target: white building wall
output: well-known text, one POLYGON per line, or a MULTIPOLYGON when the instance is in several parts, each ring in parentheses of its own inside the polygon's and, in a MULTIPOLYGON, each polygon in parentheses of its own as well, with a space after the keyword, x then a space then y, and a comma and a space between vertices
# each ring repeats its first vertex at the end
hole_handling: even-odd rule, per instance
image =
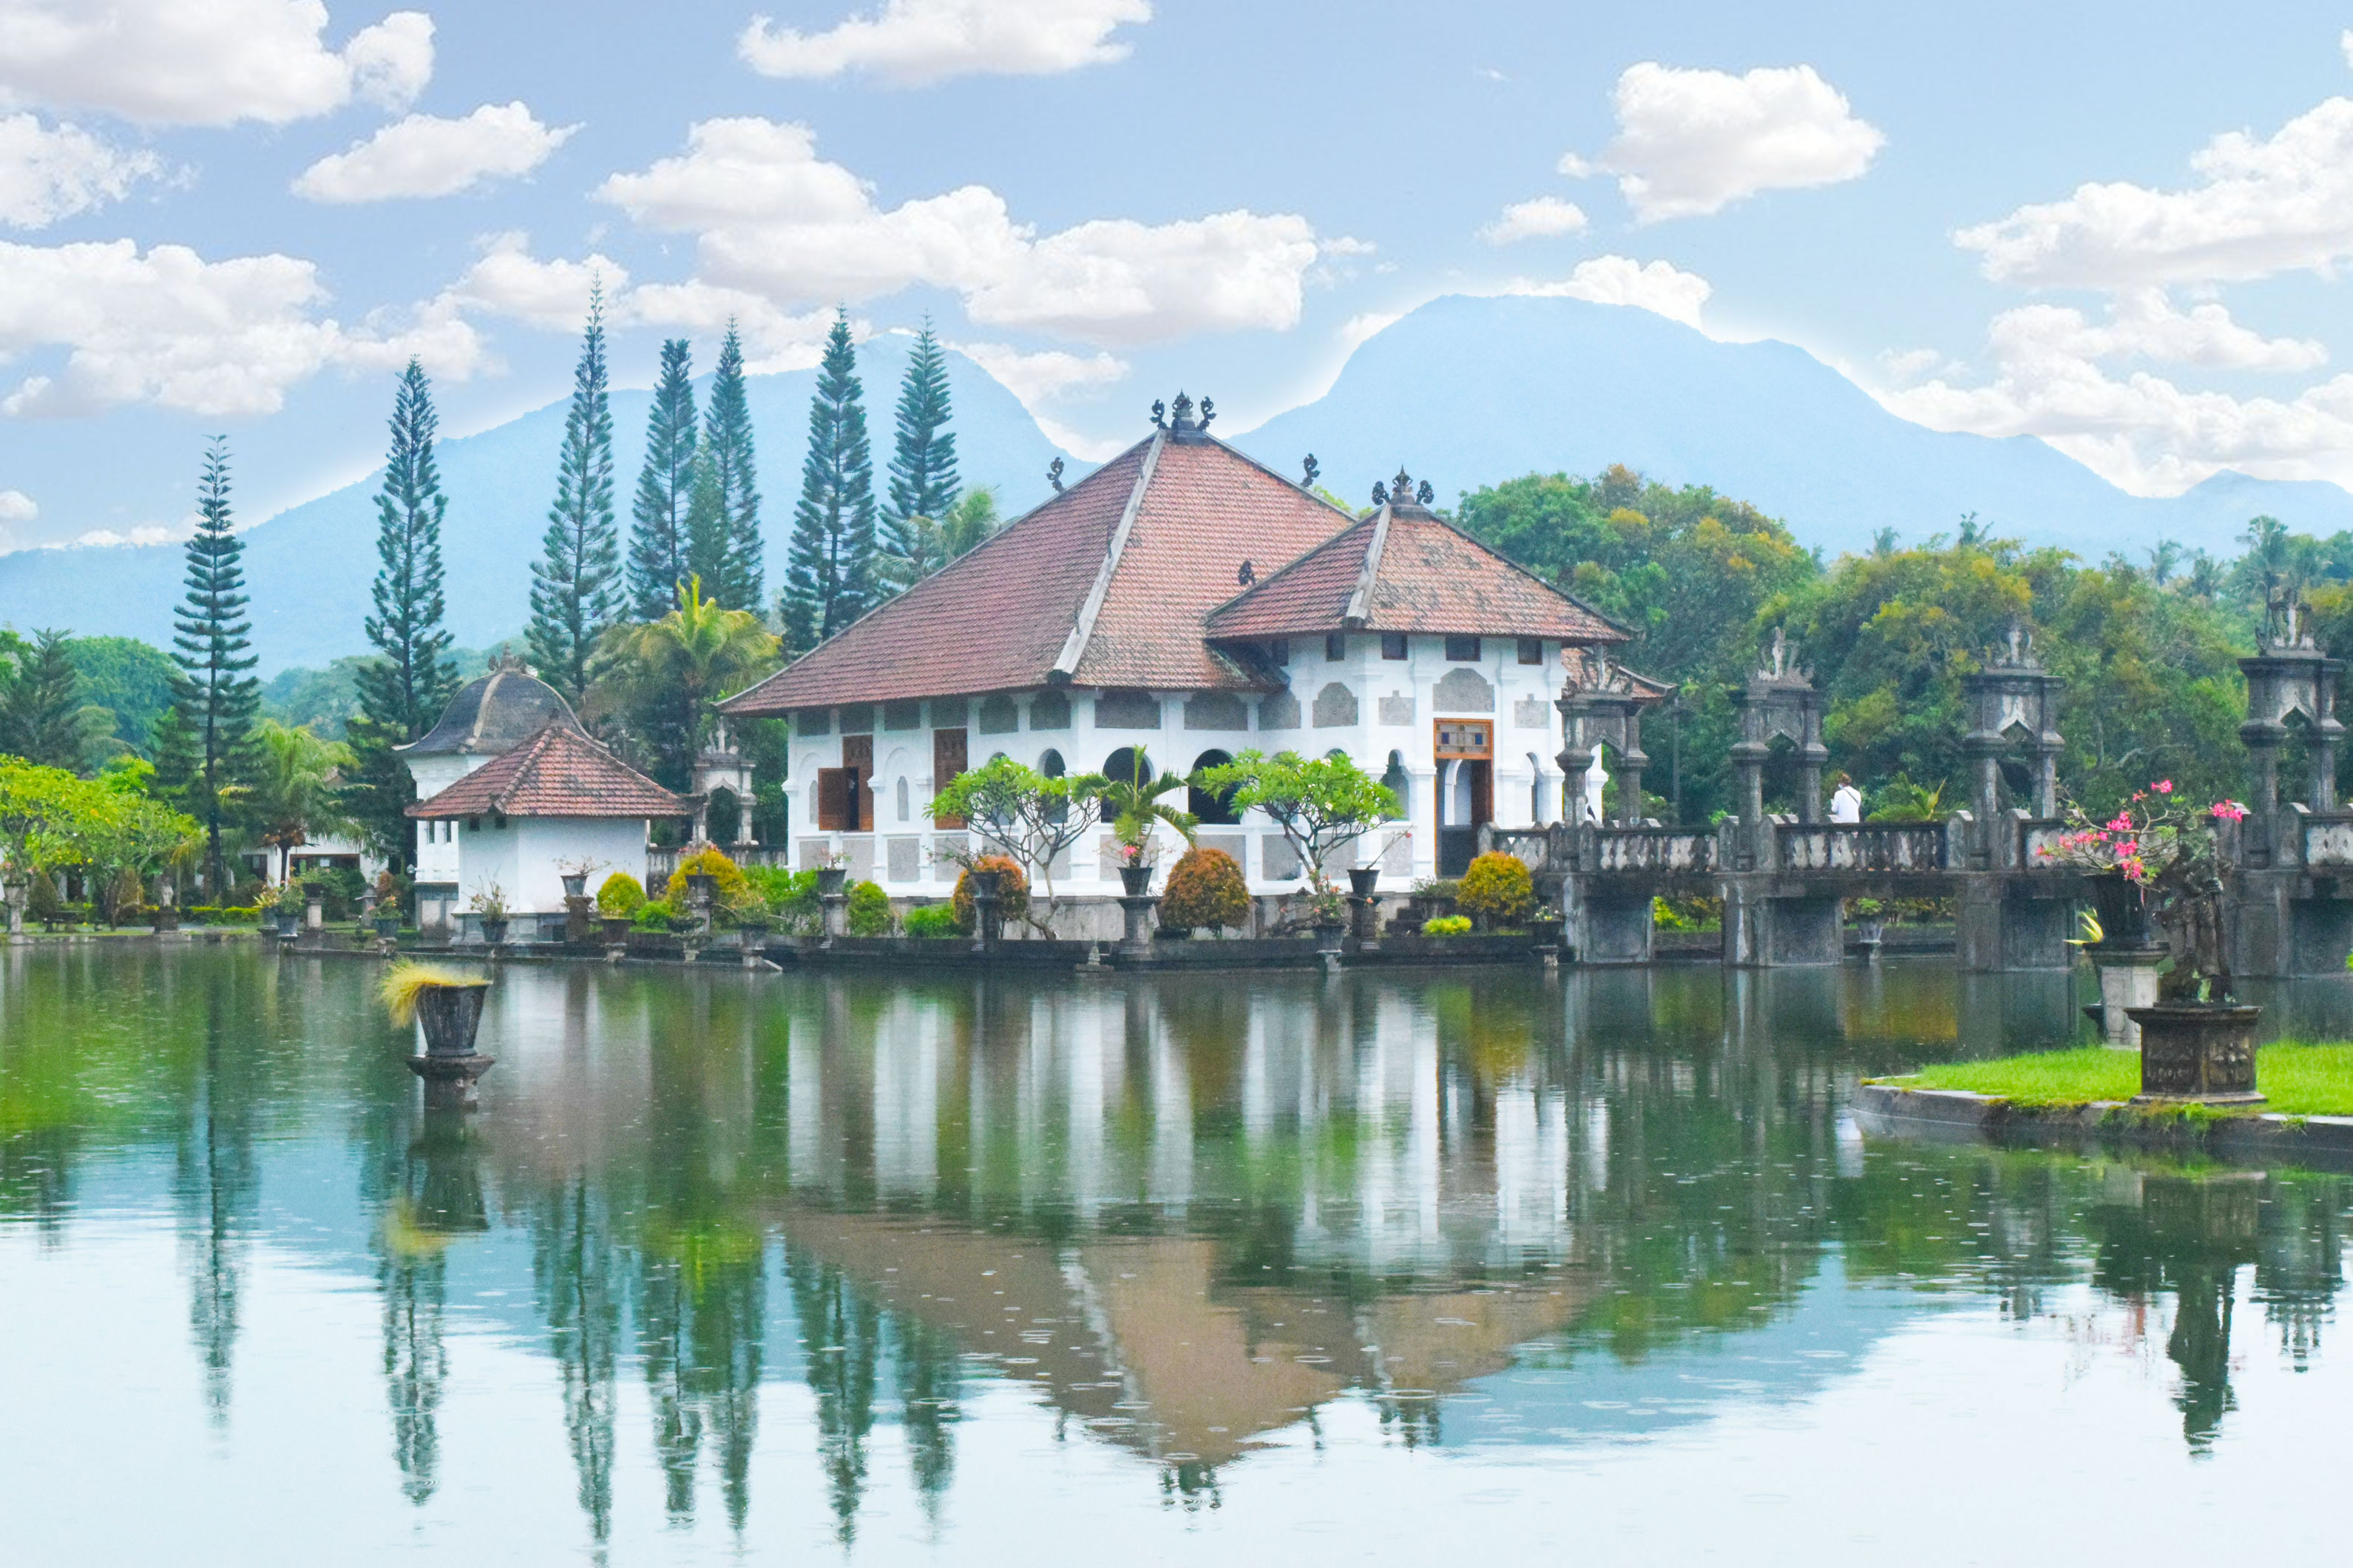
MULTIPOLYGON (((1493 723, 1493 821, 1502 827, 1558 819, 1560 643, 1545 640, 1540 664, 1519 664, 1516 638, 1483 638, 1477 661, 1448 660, 1442 637, 1410 637, 1405 659, 1382 658, 1379 634, 1347 633, 1338 660, 1328 659, 1322 637, 1291 638, 1289 698, 1298 705, 1297 722, 1265 728, 1282 705, 1268 696, 1151 693, 1157 724, 1135 725, 1113 704, 1105 723, 1099 689, 1068 688, 1069 724, 1038 729, 1034 710, 1040 693, 946 700, 952 713, 960 706, 972 767, 1000 752, 1034 768, 1058 752, 1068 773, 1099 771, 1116 749, 1141 745, 1158 770, 1189 773, 1204 752, 1293 750, 1312 755, 1340 749, 1377 779, 1397 754, 1406 773, 1405 819, 1366 836, 1354 851, 1381 858, 1384 890, 1397 892, 1436 872, 1436 793, 1441 781, 1433 727, 1440 718, 1475 718, 1493 723)), ((824 853, 845 853, 856 879, 876 880, 895 896, 945 896, 958 869, 936 855, 942 841, 962 844, 964 834, 934 832, 925 809, 941 781, 931 776, 938 704, 924 703, 917 728, 888 729, 884 704, 867 705, 874 755, 874 829, 855 834, 820 831, 817 824, 817 772, 842 765, 843 709, 828 710, 828 733, 791 737, 786 799, 795 866, 807 867, 824 853)), ((1199 839, 1237 855, 1254 894, 1282 894, 1303 887, 1272 823, 1255 812, 1237 826, 1203 825, 1199 839)), ((1054 870, 1055 893, 1108 899, 1120 889, 1108 857, 1109 829, 1097 827, 1054 870)), ((1170 864, 1184 846, 1164 829, 1161 864, 1170 864)))
POLYGON ((495 883, 510 913, 561 915, 565 909, 561 879, 565 865, 593 864, 590 890, 611 870, 624 870, 642 881, 647 872, 648 822, 643 818, 501 817, 490 816, 427 822, 432 833, 420 835, 417 882, 455 886, 459 911, 495 883))

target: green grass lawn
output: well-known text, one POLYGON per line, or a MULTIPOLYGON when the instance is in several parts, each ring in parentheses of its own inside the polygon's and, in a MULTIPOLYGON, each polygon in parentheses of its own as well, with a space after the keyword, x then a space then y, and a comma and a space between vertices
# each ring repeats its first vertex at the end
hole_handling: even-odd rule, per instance
MULTIPOLYGON (((1970 1062, 1933 1065, 1911 1075, 1880 1080, 1901 1087, 1958 1089, 2002 1097, 2024 1107, 2127 1100, 2138 1091, 2139 1059, 2137 1053, 2090 1047, 1970 1062)), ((2292 1115, 2353 1115, 2353 1043, 2279 1042, 2259 1047, 2256 1081, 2267 1102, 2252 1110, 2292 1115)))

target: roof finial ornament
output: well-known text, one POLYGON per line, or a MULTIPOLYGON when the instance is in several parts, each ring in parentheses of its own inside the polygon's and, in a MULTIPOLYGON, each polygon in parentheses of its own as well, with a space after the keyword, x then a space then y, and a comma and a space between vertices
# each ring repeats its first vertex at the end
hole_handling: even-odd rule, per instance
POLYGON ((1320 466, 1314 455, 1311 453, 1304 458, 1303 488, 1314 489, 1320 470, 1320 466))
POLYGON ((1377 508, 1388 505, 1389 501, 1389 494, 1387 485, 1380 481, 1376 481, 1372 488, 1371 495, 1373 503, 1377 508))
POLYGON ((1433 486, 1425 479, 1418 483, 1414 491, 1415 499, 1418 504, 1425 508, 1431 506, 1434 502, 1435 493, 1433 486))
POLYGON ((1238 573, 1237 579, 1239 584, 1246 587, 1253 584, 1256 579, 1252 562, 1246 557, 1240 563, 1238 573))
POLYGON ((1389 485, 1388 492, 1392 504, 1407 504, 1413 495, 1412 480, 1402 466, 1389 485))
POLYGON ((1050 465, 1048 471, 1048 477, 1054 492, 1060 493, 1064 489, 1062 476, 1064 469, 1064 459, 1058 455, 1050 465))
POLYGON ((1193 419, 1194 406, 1193 402, 1184 391, 1180 390, 1170 409, 1172 433, 1184 433, 1197 427, 1193 419))
POLYGON ((1151 406, 1151 420, 1155 428, 1166 428, 1166 405, 1161 400, 1155 400, 1151 406))
POLYGON ((1198 427, 1206 433, 1215 416, 1213 400, 1205 395, 1199 402, 1198 427))

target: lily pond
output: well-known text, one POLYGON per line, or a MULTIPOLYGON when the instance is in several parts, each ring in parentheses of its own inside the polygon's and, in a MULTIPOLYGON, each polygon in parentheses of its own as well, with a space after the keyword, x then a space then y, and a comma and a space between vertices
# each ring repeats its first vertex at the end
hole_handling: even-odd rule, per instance
MULTIPOLYGON (((2353 1415, 2353 1348, 2334 1338, 2352 1181, 2334 1175, 1863 1138, 1845 1110, 1858 1077, 2074 1037, 2081 1000, 2063 977, 1962 978, 1939 962, 1728 975, 1713 966, 1635 972, 891 978, 514 964, 491 990, 480 1047, 498 1059, 471 1110, 426 1110, 367 961, 87 943, 0 952, 0 1499, 8 1560, 31 1564, 481 1563, 1266 1563, 1352 1560, 1848 1563, 2331 1555, 2353 1415)), ((2353 995, 2322 982, 2269 997, 2283 1021, 2344 1032, 2353 995)))

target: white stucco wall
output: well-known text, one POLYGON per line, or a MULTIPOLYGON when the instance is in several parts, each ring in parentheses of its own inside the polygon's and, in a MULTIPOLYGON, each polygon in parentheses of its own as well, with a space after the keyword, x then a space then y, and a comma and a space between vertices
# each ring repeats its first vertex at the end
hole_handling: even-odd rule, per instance
POLYGON ((563 913, 562 867, 586 861, 597 863, 588 883, 591 892, 610 870, 624 870, 642 881, 647 870, 648 822, 640 818, 535 817, 500 819, 488 816, 443 823, 446 839, 438 833, 420 844, 417 882, 455 885, 460 910, 495 882, 512 913, 563 913))
MULTIPOLYGON (((1327 660, 1322 637, 1293 638, 1287 674, 1301 713, 1295 728, 1261 729, 1262 697, 1243 696, 1245 727, 1188 728, 1184 694, 1157 692, 1158 728, 1112 727, 1098 723, 1096 689, 1070 688, 1071 722, 1066 729, 1038 730, 1032 723, 1033 692, 1014 696, 1018 728, 984 733, 980 698, 965 701, 968 763, 976 766, 999 752, 1035 768, 1056 751, 1070 773, 1097 771, 1122 746, 1144 746, 1157 770, 1189 773, 1205 751, 1293 750, 1314 755, 1340 749, 1377 779, 1397 753, 1407 775, 1405 820, 1368 835, 1356 847, 1369 858, 1403 828, 1410 834, 1381 858, 1386 890, 1436 874, 1439 770, 1433 724, 1442 717, 1492 721, 1494 738, 1493 820, 1500 826, 1525 826, 1560 816, 1559 717, 1553 705, 1561 685, 1560 643, 1545 641, 1542 663, 1521 665, 1514 638, 1484 638, 1476 662, 1448 660, 1440 637, 1412 637, 1404 660, 1384 659, 1377 633, 1348 634, 1341 659, 1327 660), (1451 673, 1474 671, 1492 694, 1488 701, 1440 702, 1437 690, 1451 673), (1316 700, 1335 683, 1355 699, 1354 721, 1316 724, 1316 700)), ((876 826, 861 834, 820 833, 816 821, 817 771, 842 765, 841 709, 828 710, 829 733, 792 737, 786 798, 795 866, 828 848, 848 853, 853 872, 900 895, 944 895, 957 869, 933 858, 937 839, 924 809, 939 782, 932 778, 934 705, 925 703, 920 728, 888 730, 882 704, 871 705, 876 826)), ((1280 834, 1261 814, 1248 813, 1239 826, 1204 825, 1201 839, 1237 854, 1254 893, 1282 893, 1301 887, 1300 878, 1268 875, 1286 858, 1272 843, 1280 834)), ((1116 894, 1119 880, 1102 855, 1109 830, 1096 827, 1055 874, 1056 892, 1092 897, 1116 894)), ((1165 867, 1183 847, 1171 834, 1161 856, 1165 867)))

